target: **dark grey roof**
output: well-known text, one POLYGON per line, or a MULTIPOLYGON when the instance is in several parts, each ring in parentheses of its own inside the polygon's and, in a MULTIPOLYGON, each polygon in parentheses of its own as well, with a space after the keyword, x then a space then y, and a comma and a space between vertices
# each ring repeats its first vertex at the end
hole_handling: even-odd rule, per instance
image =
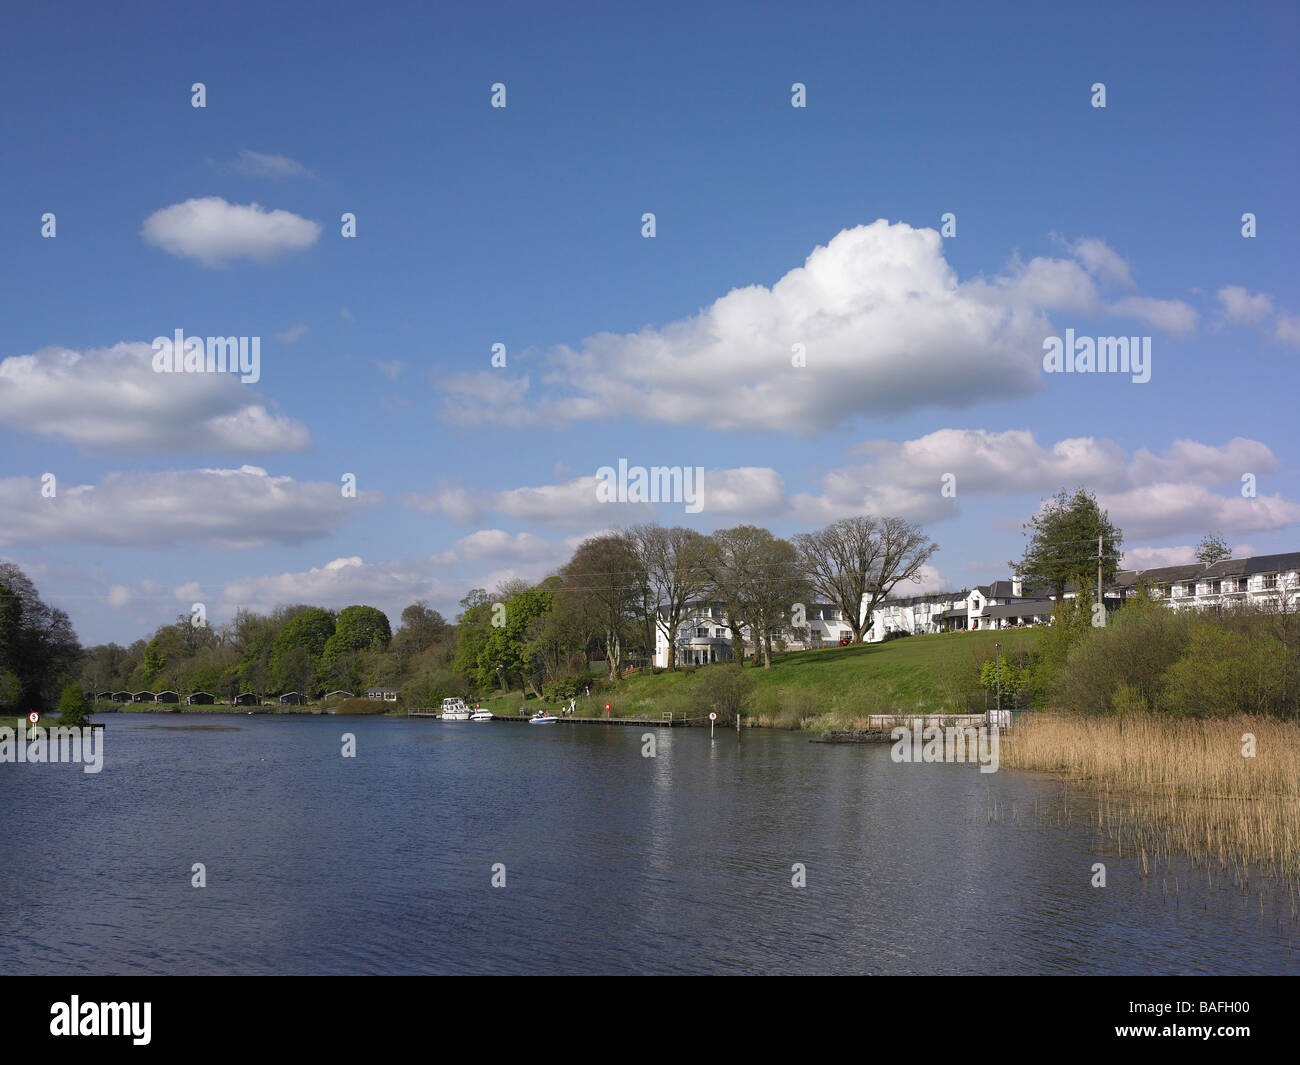
POLYGON ((1245 572, 1249 559, 1224 559, 1205 568, 1202 575, 1204 579, 1215 579, 1225 577, 1242 576, 1245 572))
POLYGON ((1255 556, 1246 560, 1245 575, 1296 570, 1300 568, 1300 551, 1279 554, 1260 556, 1255 556))
POLYGON ((1138 580, 1154 584, 1160 584, 1183 581, 1189 578, 1198 576, 1204 572, 1206 568, 1203 563, 1195 563, 1155 568, 1138 571, 1138 580))

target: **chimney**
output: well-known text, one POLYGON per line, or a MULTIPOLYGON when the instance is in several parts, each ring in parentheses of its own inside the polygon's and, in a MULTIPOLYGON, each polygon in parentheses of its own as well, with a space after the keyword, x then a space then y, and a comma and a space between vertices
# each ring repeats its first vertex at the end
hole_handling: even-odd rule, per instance
POLYGON ((1012 595, 1017 598, 1022 597, 1023 593, 1022 578, 1018 575, 1014 575, 1012 579, 1012 595))

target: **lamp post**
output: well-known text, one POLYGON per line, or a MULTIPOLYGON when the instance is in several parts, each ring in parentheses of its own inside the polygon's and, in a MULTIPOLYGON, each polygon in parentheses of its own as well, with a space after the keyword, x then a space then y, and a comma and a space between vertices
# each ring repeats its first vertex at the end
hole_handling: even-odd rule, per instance
POLYGON ((1000 721, 1001 701, 1000 672, 1000 643, 995 643, 995 662, 996 684, 996 703, 999 719, 1000 721))

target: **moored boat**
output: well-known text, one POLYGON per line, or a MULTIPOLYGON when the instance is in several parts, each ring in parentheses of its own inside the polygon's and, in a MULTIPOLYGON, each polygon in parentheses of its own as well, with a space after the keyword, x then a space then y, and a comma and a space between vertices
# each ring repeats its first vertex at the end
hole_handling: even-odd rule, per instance
POLYGON ((458 697, 450 697, 443 700, 440 715, 441 719, 447 721, 461 721, 470 720, 471 712, 462 699, 458 697))
POLYGON ((545 711, 539 710, 529 720, 528 724, 539 724, 554 723, 558 721, 557 717, 545 711))

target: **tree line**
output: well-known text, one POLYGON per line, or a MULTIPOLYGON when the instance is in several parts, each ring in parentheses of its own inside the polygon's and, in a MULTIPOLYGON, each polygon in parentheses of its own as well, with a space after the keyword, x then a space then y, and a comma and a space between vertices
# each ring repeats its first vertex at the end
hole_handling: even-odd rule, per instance
MULTIPOLYGON (((858 516, 785 539, 760 526, 742 525, 708 534, 650 523, 595 535, 582 542, 563 566, 536 584, 513 577, 493 590, 474 588, 460 601, 460 612, 452 624, 422 600, 405 607, 395 633, 383 611, 360 603, 335 611, 307 604, 281 605, 267 615, 242 609, 224 626, 199 623, 185 615, 126 647, 112 642, 81 650, 60 611, 30 617, 48 628, 59 617, 70 643, 61 653, 56 639, 43 663, 30 666, 21 698, 30 699, 35 674, 54 673, 46 698, 56 697, 62 680, 74 679, 88 691, 207 692, 224 699, 245 693, 270 696, 296 691, 311 699, 338 690, 359 694, 372 687, 398 688, 406 705, 434 705, 446 695, 475 696, 498 690, 568 692, 589 675, 589 662, 603 660, 606 679, 615 684, 628 664, 647 662, 654 653, 657 629, 675 634, 701 602, 718 606, 731 636, 733 658, 770 667, 774 649, 810 634, 806 616, 815 603, 836 607, 858 642, 865 639, 869 612, 901 583, 920 580, 921 569, 938 548, 915 524, 899 517, 858 516)), ((676 639, 669 641, 668 669, 678 668, 676 639)))

